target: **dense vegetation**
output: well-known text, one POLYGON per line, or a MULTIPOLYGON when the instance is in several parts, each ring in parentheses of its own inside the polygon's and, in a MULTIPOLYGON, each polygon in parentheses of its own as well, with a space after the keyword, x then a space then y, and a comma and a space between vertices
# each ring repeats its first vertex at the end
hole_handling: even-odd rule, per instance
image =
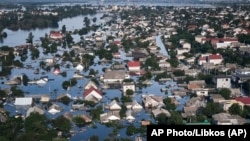
POLYGON ((57 28, 58 26, 58 22, 64 18, 68 18, 80 15, 95 14, 96 10, 95 9, 91 9, 85 6, 82 7, 78 5, 79 6, 73 6, 57 7, 53 7, 53 10, 49 11, 49 13, 46 11, 42 11, 39 7, 35 7, 31 5, 32 6, 27 6, 25 12, 21 9, 14 10, 11 12, 5 13, 0 16, 0 33, 3 29, 7 28, 12 30, 16 30, 20 29, 27 30, 38 28, 45 28, 52 27, 57 28))

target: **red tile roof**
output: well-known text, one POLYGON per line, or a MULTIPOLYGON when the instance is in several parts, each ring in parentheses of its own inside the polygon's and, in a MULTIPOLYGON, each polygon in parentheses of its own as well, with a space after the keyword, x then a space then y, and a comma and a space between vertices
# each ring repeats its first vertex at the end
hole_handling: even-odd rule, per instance
POLYGON ((60 69, 56 68, 57 69, 54 69, 53 73, 55 74, 59 74, 60 73, 60 69))
POLYGON ((85 97, 91 93, 93 91, 97 92, 98 94, 102 96, 101 90, 100 92, 97 88, 96 90, 92 85, 89 89, 85 90, 84 94, 83 92, 83 97, 85 97))
POLYGON ((59 31, 51 31, 50 34, 50 36, 62 37, 63 34, 59 31))
POLYGON ((237 101, 239 101, 245 104, 246 105, 250 105, 250 97, 238 97, 234 99, 237 101))
POLYGON ((138 61, 131 61, 129 62, 128 63, 128 67, 136 67, 140 66, 140 62, 138 61))
POLYGON ((239 40, 236 38, 204 38, 201 40, 205 41, 218 42, 226 42, 231 41, 232 42, 236 42, 239 40))
POLYGON ((199 61, 203 61, 204 60, 205 62, 206 58, 207 57, 201 57, 200 56, 199 61))
POLYGON ((210 60, 215 59, 222 59, 222 56, 220 55, 215 54, 211 54, 210 56, 209 54, 209 58, 210 60))

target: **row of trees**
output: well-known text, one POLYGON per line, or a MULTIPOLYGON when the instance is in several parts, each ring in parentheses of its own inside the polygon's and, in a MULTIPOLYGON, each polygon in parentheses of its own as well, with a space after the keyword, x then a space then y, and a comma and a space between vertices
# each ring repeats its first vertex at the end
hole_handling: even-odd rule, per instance
POLYGON ((31 141, 35 139, 40 140, 52 140, 56 138, 57 138, 57 133, 58 131, 62 131, 65 138, 71 127, 71 124, 69 120, 61 116, 53 120, 48 120, 45 115, 41 115, 37 113, 31 113, 29 117, 28 117, 24 120, 22 120, 21 116, 20 118, 10 117, 8 118, 7 122, 3 123, 1 121, 0 126, 1 131, 0 135, 0 140, 5 141, 11 140, 22 141, 22 140, 31 141), (50 125, 53 127, 48 127, 48 125, 50 125))
POLYGON ((94 14, 96 13, 96 9, 87 7, 88 6, 83 7, 79 6, 80 5, 74 6, 54 7, 52 11, 49 12, 56 12, 59 14, 57 15, 50 14, 46 15, 41 13, 44 11, 42 11, 36 7, 36 5, 31 6, 33 7, 27 6, 25 12, 17 10, 18 11, 12 11, 5 13, 1 15, 0 19, 2 22, 0 23, 1 31, 6 28, 8 28, 12 30, 16 30, 21 29, 28 30, 38 28, 46 28, 51 27, 55 28, 58 27, 58 22, 64 18, 73 17, 80 15, 94 14), (22 17, 19 16, 18 13, 19 12, 23 13, 22 17))

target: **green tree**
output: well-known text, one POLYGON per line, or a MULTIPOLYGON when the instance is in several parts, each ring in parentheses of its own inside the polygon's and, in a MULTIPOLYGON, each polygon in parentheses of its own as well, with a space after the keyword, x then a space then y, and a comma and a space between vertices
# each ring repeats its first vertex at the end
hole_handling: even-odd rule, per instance
POLYGON ((66 36, 66 41, 68 45, 72 44, 73 42, 73 36, 72 38, 71 34, 67 33, 66 36))
POLYGON ((90 141, 99 141, 99 136, 95 135, 94 135, 90 137, 89 140, 90 141))
POLYGON ((171 98, 167 97, 168 98, 163 99, 163 103, 165 104, 165 108, 168 110, 175 110, 176 109, 176 105, 172 102, 171 98))
POLYGON ((34 36, 33 36, 32 32, 30 32, 26 40, 26 44, 27 43, 33 44, 33 40, 34 36))
POLYGON ((144 76, 148 79, 151 79, 153 77, 151 72, 149 71, 147 71, 144 76))
POLYGON ((231 90, 227 88, 222 88, 219 92, 220 95, 226 99, 229 99, 231 95, 231 90))
POLYGON ((40 68, 45 69, 46 63, 47 62, 41 61, 39 63, 40 68))
POLYGON ((101 114, 103 109, 101 108, 103 107, 99 106, 98 107, 91 109, 90 114, 91 117, 92 115, 93 120, 100 120, 100 114, 101 114))
POLYGON ((181 113, 179 113, 175 111, 171 111, 170 114, 171 112, 171 116, 168 118, 167 123, 169 125, 182 125, 183 124, 183 120, 180 114, 181 113))
POLYGON ((71 124, 70 121, 63 116, 59 116, 58 118, 52 120, 51 122, 53 126, 53 127, 57 128, 61 131, 65 132, 69 132, 70 128, 71 128, 71 124))
POLYGON ((243 110, 241 116, 244 118, 250 118, 250 106, 246 106, 246 104, 243 108, 243 110))
POLYGON ((179 60, 176 58, 170 58, 172 59, 168 59, 167 62, 169 62, 172 67, 175 68, 179 65, 179 60))
POLYGON ((122 96, 121 98, 121 102, 124 103, 128 102, 132 102, 132 98, 127 96, 122 96))
POLYGON ((198 77, 200 80, 203 80, 207 83, 205 84, 212 85, 213 83, 213 75, 208 74, 204 74, 200 73, 199 72, 198 77))
POLYGON ((222 106, 218 103, 210 102, 208 102, 206 106, 206 107, 201 110, 201 113, 205 115, 209 118, 213 117, 212 116, 212 115, 217 114, 223 112, 222 106))
POLYGON ((33 60, 37 58, 39 58, 40 53, 38 49, 36 48, 32 48, 30 49, 31 53, 31 57, 33 60))
POLYGON ((5 91, 0 89, 0 99, 4 98, 8 95, 7 94, 5 91))
POLYGON ((64 96, 58 101, 61 101, 63 104, 68 105, 71 101, 71 100, 68 96, 64 96))
POLYGON ((228 110, 230 114, 237 115, 241 115, 243 111, 242 107, 237 103, 235 103, 231 105, 228 110))
POLYGON ((63 81, 62 84, 62 88, 66 90, 70 85, 69 81, 63 81))
POLYGON ((84 119, 80 116, 76 116, 73 118, 73 122, 79 127, 82 127, 86 124, 84 119))
POLYGON ((167 119, 168 121, 168 117, 165 115, 167 114, 161 113, 159 115, 158 114, 156 118, 157 124, 162 125, 167 125, 168 124, 167 119))
POLYGON ((66 32, 66 26, 64 24, 62 27, 62 33, 65 34, 66 32))
POLYGON ((126 92, 127 97, 128 96, 132 96, 134 93, 134 91, 130 89, 127 89, 126 92))
POLYGON ((119 112, 120 117, 123 118, 121 117, 126 117, 126 113, 127 109, 125 105, 124 104, 121 106, 121 110, 119 112))
POLYGON ((250 79, 246 81, 242 84, 242 87, 243 89, 246 94, 246 95, 250 95, 250 79))
POLYGON ((22 118, 15 118, 14 116, 12 117, 8 117, 7 121, 4 123, 1 122, 0 125, 0 131, 1 129, 0 136, 0 140, 7 141, 14 140, 12 141, 16 140, 17 137, 20 133, 22 128, 23 130, 24 126, 22 118))
POLYGON ((22 79, 23 83, 23 85, 27 86, 29 81, 29 79, 27 75, 25 74, 24 73, 22 77, 23 81, 22 79))
POLYGON ((24 96, 24 92, 19 88, 17 86, 13 86, 12 85, 11 90, 14 96, 19 97, 23 97, 24 96))
POLYGON ((184 76, 185 74, 186 73, 182 70, 176 70, 172 72, 174 73, 173 74, 176 76, 184 76))
POLYGON ((135 126, 133 125, 131 125, 127 127, 126 133, 129 137, 130 136, 135 134, 137 130, 135 126))

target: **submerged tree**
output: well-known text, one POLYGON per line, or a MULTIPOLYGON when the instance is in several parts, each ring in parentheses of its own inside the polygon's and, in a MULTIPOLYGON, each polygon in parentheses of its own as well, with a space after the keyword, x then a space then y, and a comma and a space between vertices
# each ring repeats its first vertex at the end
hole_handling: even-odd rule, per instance
POLYGON ((26 44, 27 43, 33 44, 33 40, 34 36, 33 36, 32 32, 30 32, 26 40, 26 44))

